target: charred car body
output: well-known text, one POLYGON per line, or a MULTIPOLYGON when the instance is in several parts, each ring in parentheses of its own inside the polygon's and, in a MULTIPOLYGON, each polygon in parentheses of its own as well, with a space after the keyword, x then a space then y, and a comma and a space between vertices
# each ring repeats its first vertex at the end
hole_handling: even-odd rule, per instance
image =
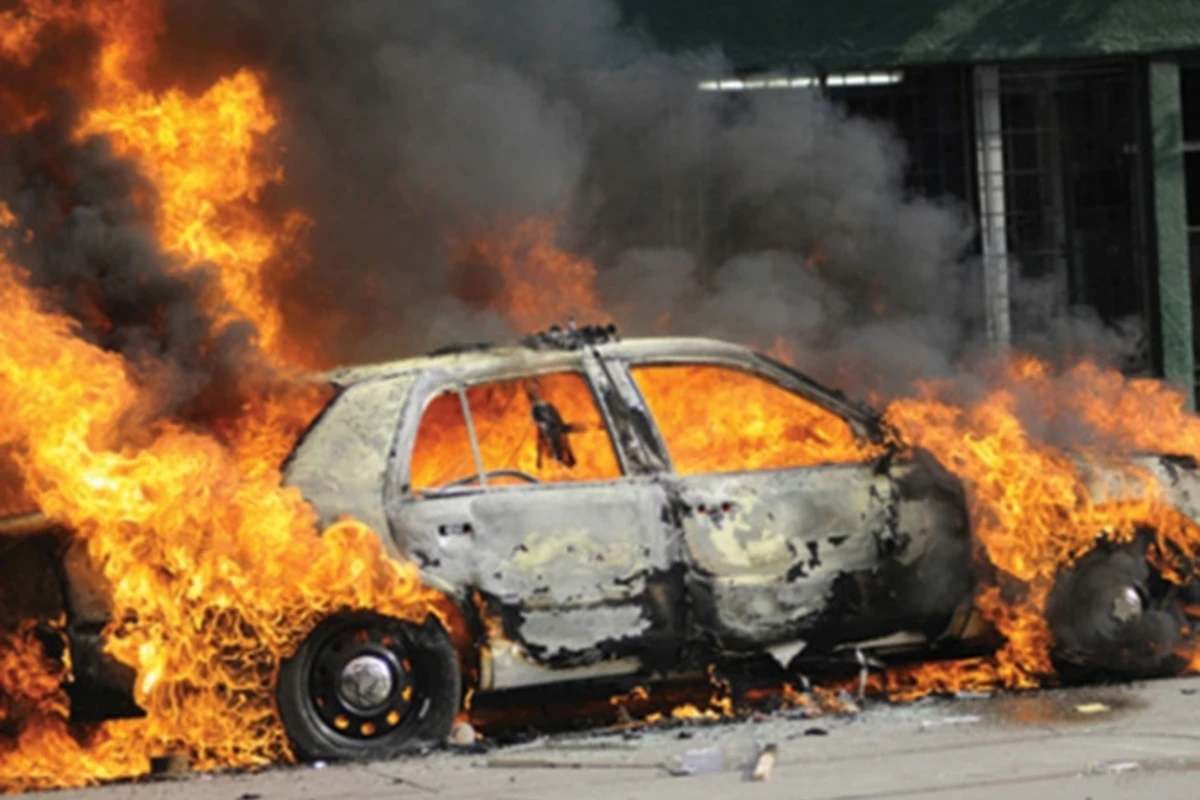
MULTIPOLYGON (((978 577, 963 485, 928 454, 899 445, 874 413, 766 356, 739 346, 706 339, 618 340, 609 329, 553 330, 514 346, 456 348, 419 359, 343 370, 324 376, 338 391, 284 464, 285 481, 301 491, 327 524, 349 514, 380 532, 391 555, 416 562, 426 583, 447 595, 477 631, 469 688, 487 692, 564 682, 687 672, 729 659, 771 656, 783 669, 807 671, 846 659, 904 660, 965 655, 995 646, 995 638, 971 605, 978 577)), ((311 757, 386 756, 419 741, 441 740, 460 708, 465 670, 447 633, 432 618, 423 627, 361 613, 328 618, 283 668, 278 689, 279 711, 299 753, 311 757)), ((1182 607, 1132 547, 1098 549, 1061 580, 1050 611, 1063 665, 1141 675, 1171 669, 1169 651, 1138 649, 1141 638, 1180 626, 1182 607)), ((4 564, 41 559, 66 599, 30 613, 66 613, 76 675, 72 691, 80 714, 104 705, 110 714, 129 678, 100 655, 103 603, 87 594, 86 565, 80 558, 9 536, 4 564)), ((1159 476, 1176 506, 1194 520, 1195 465, 1149 455, 1139 461, 1159 476)))

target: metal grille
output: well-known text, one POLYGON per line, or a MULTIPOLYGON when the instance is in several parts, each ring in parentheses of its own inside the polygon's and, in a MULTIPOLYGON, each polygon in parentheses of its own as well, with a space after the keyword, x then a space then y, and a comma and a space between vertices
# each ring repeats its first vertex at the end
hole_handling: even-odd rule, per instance
MULTIPOLYGON (((893 85, 841 87, 826 85, 825 94, 852 114, 885 124, 904 144, 907 157, 905 185, 912 194, 935 198, 951 198, 975 210, 975 163, 972 148, 972 104, 970 68, 947 66, 921 69, 905 68, 902 81, 893 85)), ((985 298, 977 286, 969 285, 954 301, 959 310, 959 323, 974 337, 981 314, 980 302, 985 298)))
POLYGON ((824 92, 851 113, 888 124, 905 143, 909 158, 906 184, 914 192, 934 197, 949 196, 964 200, 971 197, 970 106, 967 70, 957 68, 906 69, 901 82, 892 85, 844 86, 827 85, 824 92))
MULTIPOLYGON (((1035 333, 1070 307, 1088 306, 1113 325, 1134 316, 1150 322, 1149 254, 1139 159, 1139 106, 1132 64, 1098 64, 1050 68, 1000 67, 997 81, 977 89, 976 103, 982 108, 998 106, 999 130, 994 132, 1002 146, 1002 158, 980 158, 980 181, 1000 186, 1001 201, 980 209, 984 214, 1002 215, 1003 220, 982 219, 983 228, 1001 228, 1008 266, 1028 295, 1012 297, 1011 322, 1014 337, 1035 333)), ((1139 373, 1151 369, 1150 348, 1145 343, 1128 369, 1139 373)))
MULTIPOLYGON (((817 92, 841 106, 849 114, 883 124, 903 143, 906 156, 905 187, 913 193, 936 198, 951 197, 969 203, 974 179, 971 149, 969 67, 940 67, 894 70, 764 76, 702 80, 697 89, 711 93, 712 106, 702 106, 705 113, 714 109, 732 124, 748 111, 750 93, 762 90, 766 101, 787 103, 789 96, 808 91, 817 92)), ((740 218, 720 206, 726 190, 718 176, 701 180, 697 186, 669 179, 665 241, 695 246, 706 266, 716 265, 745 248, 746 242, 757 235, 755 214, 740 218), (689 209, 684 199, 696 203, 689 209)), ((756 246, 788 246, 788 241, 757 242, 756 246)), ((690 144, 702 151, 706 143, 696 140, 690 144)))
MULTIPOLYGON (((1187 221, 1192 300, 1193 332, 1193 351, 1200 357, 1200 309, 1197 302, 1200 297, 1200 66, 1185 66, 1180 69, 1183 122, 1182 129, 1185 173, 1187 221)), ((1200 396, 1200 367, 1197 367, 1195 384, 1200 396)))

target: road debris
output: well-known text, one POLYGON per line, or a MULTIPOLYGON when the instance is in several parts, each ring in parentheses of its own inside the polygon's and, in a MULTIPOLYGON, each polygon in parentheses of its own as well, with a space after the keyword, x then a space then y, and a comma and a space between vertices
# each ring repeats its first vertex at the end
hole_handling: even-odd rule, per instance
POLYGON ((794 733, 787 736, 787 740, 793 740, 804 737, 819 737, 828 736, 829 732, 827 729, 819 727, 809 727, 800 732, 794 733))
POLYGON ((1118 762, 1103 762, 1090 765, 1088 772, 1092 774, 1100 774, 1117 775, 1142 769, 1141 764, 1135 761, 1122 761, 1118 762))
POLYGON ((622 737, 619 741, 611 738, 589 738, 577 740, 559 741, 554 741, 550 737, 543 735, 526 742, 505 747, 505 754, 521 753, 536 750, 567 751, 635 751, 639 749, 637 741, 622 737))
POLYGON ((184 755, 174 754, 155 758, 151 760, 151 773, 157 777, 172 778, 181 778, 189 776, 191 772, 190 760, 184 755))
POLYGON ((1082 714, 1090 715, 1104 713, 1111 711, 1111 707, 1103 703, 1096 702, 1075 705, 1075 710, 1082 714))
POLYGON ((761 751, 755 763, 750 777, 752 781, 760 782, 765 781, 769 778, 772 772, 778 756, 778 747, 774 744, 767 744, 761 751))
POLYGON ((920 730, 922 731, 941 727, 959 725, 967 725, 979 723, 982 718, 977 715, 962 715, 941 718, 934 720, 925 720, 920 723, 920 730))
POLYGON ((447 739, 449 744, 460 747, 472 745, 476 743, 478 737, 475 729, 470 723, 463 721, 459 721, 454 724, 447 739))
POLYGON ((581 769, 585 766, 582 762, 574 761, 565 761, 543 758, 515 758, 502 756, 488 759, 486 763, 487 768, 510 769, 581 769))
POLYGON ((715 745, 704 749, 690 750, 675 759, 664 765, 668 772, 675 776, 685 776, 711 774, 724 771, 728 768, 726 754, 721 746, 715 745))
POLYGON ((856 647, 854 651, 856 659, 859 665, 859 672, 857 689, 855 693, 855 698, 860 707, 865 701, 866 692, 870 675, 870 669, 871 663, 861 649, 856 647))

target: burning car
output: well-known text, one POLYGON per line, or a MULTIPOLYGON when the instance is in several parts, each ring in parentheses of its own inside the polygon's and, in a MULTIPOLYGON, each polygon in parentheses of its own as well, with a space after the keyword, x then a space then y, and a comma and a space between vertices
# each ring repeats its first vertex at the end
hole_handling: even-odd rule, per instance
MULTIPOLYGON (((903 444, 876 412, 751 349, 715 340, 683 338, 619 340, 610 327, 539 333, 514 346, 462 346, 395 363, 339 370, 323 377, 336 391, 283 465, 286 482, 301 491, 327 525, 349 515, 378 532, 392 557, 415 562, 425 583, 445 596, 470 635, 464 644, 434 615, 421 625, 363 612, 335 614, 319 624, 281 670, 277 684, 278 712, 297 752, 308 758, 389 756, 417 743, 443 740, 460 710, 465 690, 488 692, 579 681, 686 673, 726 661, 759 657, 791 672, 813 672, 841 663, 892 663, 979 654, 997 646, 974 601, 980 581, 1005 587, 975 550, 965 486, 930 454, 903 444)), ((1151 566, 1144 539, 1116 546, 1100 540, 1057 581, 1047 610, 1060 672, 1144 677, 1179 669, 1171 648, 1188 624, 1189 595, 1151 566)), ((128 674, 101 652, 107 609, 82 553, 39 529, 37 518, 8 520, 2 581, 27 586, 24 616, 65 617, 74 675, 70 689, 74 711, 82 717, 132 712, 128 674)), ((1200 480, 1189 460, 1148 454, 1128 461, 1156 478, 1174 507, 1194 521, 1200 480)), ((1091 469, 1094 495, 1118 501, 1130 492, 1122 469, 1091 469)))

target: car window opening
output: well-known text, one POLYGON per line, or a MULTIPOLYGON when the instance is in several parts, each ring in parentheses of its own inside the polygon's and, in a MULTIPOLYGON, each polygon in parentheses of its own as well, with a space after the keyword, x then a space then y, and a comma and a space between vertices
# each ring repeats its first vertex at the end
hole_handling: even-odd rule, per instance
POLYGON ((874 447, 857 436, 844 419, 807 398, 759 375, 729 367, 701 364, 636 366, 631 371, 658 427, 677 473, 686 475, 778 469, 863 462, 876 454, 874 447))
MULTIPOLYGON (((480 384, 466 389, 466 397, 483 468, 483 478, 489 486, 608 480, 621 476, 613 443, 587 381, 578 373, 556 373, 537 377, 480 384)), ((474 466, 470 430, 454 390, 435 397, 422 418, 410 466, 410 486, 415 494, 480 484, 480 473, 474 466)))
POLYGON ((452 389, 437 395, 429 404, 423 414, 410 464, 410 483, 414 493, 449 484, 459 479, 477 475, 469 434, 457 391, 452 389))

